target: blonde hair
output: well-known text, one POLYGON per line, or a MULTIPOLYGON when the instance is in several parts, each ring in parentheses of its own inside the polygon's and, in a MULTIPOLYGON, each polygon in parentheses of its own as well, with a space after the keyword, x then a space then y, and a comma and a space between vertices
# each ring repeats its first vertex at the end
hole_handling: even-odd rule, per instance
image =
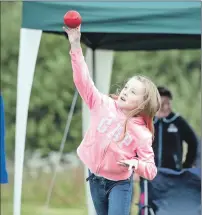
MULTIPOLYGON (((153 139, 154 137, 154 133, 153 118, 160 108, 161 102, 161 98, 157 88, 153 82, 149 79, 146 77, 138 75, 139 76, 134 76, 130 79, 136 78, 135 79, 140 81, 141 82, 145 85, 145 93, 143 102, 136 108, 132 111, 130 113, 127 117, 127 118, 124 124, 124 128, 123 137, 122 136, 121 141, 125 136, 126 131, 127 127, 127 123, 130 118, 133 117, 140 115, 142 116, 148 129, 149 129, 152 134, 153 139)), ((111 94, 110 97, 116 100, 118 99, 119 94, 111 94)))

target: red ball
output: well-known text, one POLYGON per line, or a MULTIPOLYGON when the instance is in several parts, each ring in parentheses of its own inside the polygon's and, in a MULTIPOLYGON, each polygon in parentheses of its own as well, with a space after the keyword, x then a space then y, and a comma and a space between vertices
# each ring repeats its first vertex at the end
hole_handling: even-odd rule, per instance
POLYGON ((82 19, 80 14, 76 11, 71 10, 73 11, 68 11, 64 16, 64 24, 70 28, 76 28, 81 25, 82 19))

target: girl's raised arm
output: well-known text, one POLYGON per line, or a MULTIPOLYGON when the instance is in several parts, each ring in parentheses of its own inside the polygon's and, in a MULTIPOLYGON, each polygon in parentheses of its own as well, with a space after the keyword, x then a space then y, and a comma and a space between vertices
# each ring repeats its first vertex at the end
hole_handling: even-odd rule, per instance
POLYGON ((95 86, 93 81, 91 77, 90 76, 88 68, 83 55, 82 50, 80 43, 80 39, 81 35, 80 30, 79 28, 73 29, 68 29, 68 30, 64 28, 66 32, 68 35, 71 47, 71 49, 70 53, 73 72, 73 79, 77 89, 80 95, 85 102, 88 106, 91 109, 98 105, 100 105, 103 100, 105 96, 101 93, 98 90, 95 86))

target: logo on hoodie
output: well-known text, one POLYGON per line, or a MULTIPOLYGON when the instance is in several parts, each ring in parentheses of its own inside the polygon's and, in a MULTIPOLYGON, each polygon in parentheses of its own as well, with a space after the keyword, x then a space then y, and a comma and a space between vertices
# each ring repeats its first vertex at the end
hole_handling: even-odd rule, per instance
MULTIPOLYGON (((113 140, 114 142, 118 142, 122 137, 124 131, 123 124, 122 126, 119 122, 118 124, 115 116, 113 117, 106 117, 102 118, 98 125, 97 130, 100 133, 106 133, 106 134, 108 138, 113 140), (111 128, 113 125, 113 129, 111 129, 111 128), (114 128, 113 124, 114 125, 116 126, 114 128)), ((130 145, 132 141, 132 137, 126 132, 124 139, 120 142, 120 145, 123 146, 123 145, 128 146, 130 145)))

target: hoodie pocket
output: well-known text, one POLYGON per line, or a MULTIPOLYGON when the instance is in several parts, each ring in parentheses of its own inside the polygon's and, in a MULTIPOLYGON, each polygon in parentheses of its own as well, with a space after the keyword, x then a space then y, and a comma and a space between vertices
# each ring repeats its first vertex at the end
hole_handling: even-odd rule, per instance
POLYGON ((101 168, 105 171, 110 172, 114 174, 117 174, 128 171, 128 167, 121 166, 121 165, 116 162, 120 161, 122 159, 120 155, 120 159, 117 159, 117 156, 115 156, 114 152, 110 151, 108 151, 103 161, 102 167, 101 168))

